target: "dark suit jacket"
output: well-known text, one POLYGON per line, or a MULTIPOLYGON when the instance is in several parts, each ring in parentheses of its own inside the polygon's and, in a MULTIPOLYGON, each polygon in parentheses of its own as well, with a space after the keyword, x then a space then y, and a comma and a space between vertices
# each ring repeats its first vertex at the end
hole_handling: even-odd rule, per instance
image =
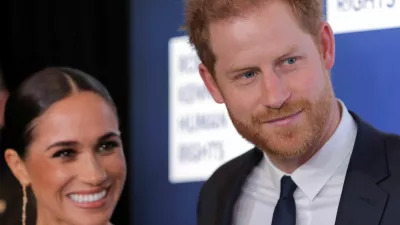
MULTIPOLYGON (((400 225, 400 137, 392 134, 386 134, 375 129, 352 113, 352 115, 358 126, 358 131, 355 144, 347 172, 337 214, 336 225, 400 225)), ((242 187, 254 167, 259 163, 263 156, 262 152, 255 148, 246 153, 228 162, 215 171, 215 172, 205 183, 201 189, 197 209, 197 225, 228 225, 232 224, 233 211, 236 202, 241 193, 242 187)))

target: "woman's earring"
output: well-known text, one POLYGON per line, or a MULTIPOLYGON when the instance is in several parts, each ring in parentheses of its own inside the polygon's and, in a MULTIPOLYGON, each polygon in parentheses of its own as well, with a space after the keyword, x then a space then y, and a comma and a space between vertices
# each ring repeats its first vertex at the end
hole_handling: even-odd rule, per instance
POLYGON ((22 213, 22 225, 26 225, 26 210, 28 201, 27 190, 26 191, 27 187, 24 185, 22 185, 23 191, 23 196, 22 213))

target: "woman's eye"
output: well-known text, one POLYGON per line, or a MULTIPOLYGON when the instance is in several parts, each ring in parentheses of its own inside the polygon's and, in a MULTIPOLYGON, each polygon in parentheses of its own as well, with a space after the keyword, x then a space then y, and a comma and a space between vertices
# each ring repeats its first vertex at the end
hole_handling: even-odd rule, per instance
POLYGON ((100 144, 99 149, 100 152, 106 152, 111 151, 120 146, 119 145, 116 141, 109 141, 111 142, 107 142, 100 144))
POLYGON ((53 156, 53 158, 69 158, 75 155, 77 153, 72 149, 64 149, 57 151, 53 156))

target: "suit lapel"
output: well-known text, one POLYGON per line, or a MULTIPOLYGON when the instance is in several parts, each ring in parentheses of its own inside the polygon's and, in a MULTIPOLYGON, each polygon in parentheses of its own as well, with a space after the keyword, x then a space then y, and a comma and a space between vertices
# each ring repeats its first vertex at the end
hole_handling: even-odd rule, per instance
POLYGON ((388 176, 388 171, 386 163, 386 158, 384 146, 384 135, 359 119, 353 112, 352 114, 358 126, 358 130, 355 144, 349 165, 338 210, 336 221, 335 225, 378 225, 382 216, 388 196, 388 194, 378 186, 378 183, 388 176))
MULTIPOLYGON (((355 144, 348 169, 339 206, 335 225, 378 225, 382 216, 388 196, 386 192, 379 187, 379 182, 385 179, 388 175, 384 145, 384 135, 366 123, 360 120, 352 111, 351 113, 358 126, 358 130, 355 144)), ((217 225, 231 225, 236 202, 241 193, 244 184, 246 179, 253 169, 261 160, 263 155, 261 151, 255 148, 248 153, 240 168, 238 173, 226 180, 225 184, 224 193, 221 193, 219 202, 224 210, 220 215, 217 225)))
POLYGON ((254 168, 261 160, 263 156, 262 152, 256 148, 252 149, 254 150, 249 151, 239 170, 239 172, 233 176, 230 180, 226 182, 226 186, 222 189, 227 193, 221 193, 223 196, 221 204, 225 206, 223 207, 224 211, 221 215, 220 221, 221 221, 218 225, 232 225, 232 219, 236 202, 242 191, 242 187, 246 181, 246 179, 254 168))

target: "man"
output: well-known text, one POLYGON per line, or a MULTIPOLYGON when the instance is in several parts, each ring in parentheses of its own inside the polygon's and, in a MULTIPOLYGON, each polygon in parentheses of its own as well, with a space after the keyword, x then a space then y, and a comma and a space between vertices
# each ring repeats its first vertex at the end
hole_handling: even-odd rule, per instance
POLYGON ((322 6, 318 0, 188 0, 186 11, 186 27, 191 42, 195 47, 201 61, 199 72, 207 88, 217 103, 225 103, 234 126, 241 135, 257 147, 221 166, 205 183, 200 193, 197 212, 198 225, 296 225, 385 225, 400 224, 400 137, 379 132, 359 118, 355 113, 348 111, 345 104, 335 97, 329 74, 335 59, 335 42, 331 27, 322 18, 322 6))

